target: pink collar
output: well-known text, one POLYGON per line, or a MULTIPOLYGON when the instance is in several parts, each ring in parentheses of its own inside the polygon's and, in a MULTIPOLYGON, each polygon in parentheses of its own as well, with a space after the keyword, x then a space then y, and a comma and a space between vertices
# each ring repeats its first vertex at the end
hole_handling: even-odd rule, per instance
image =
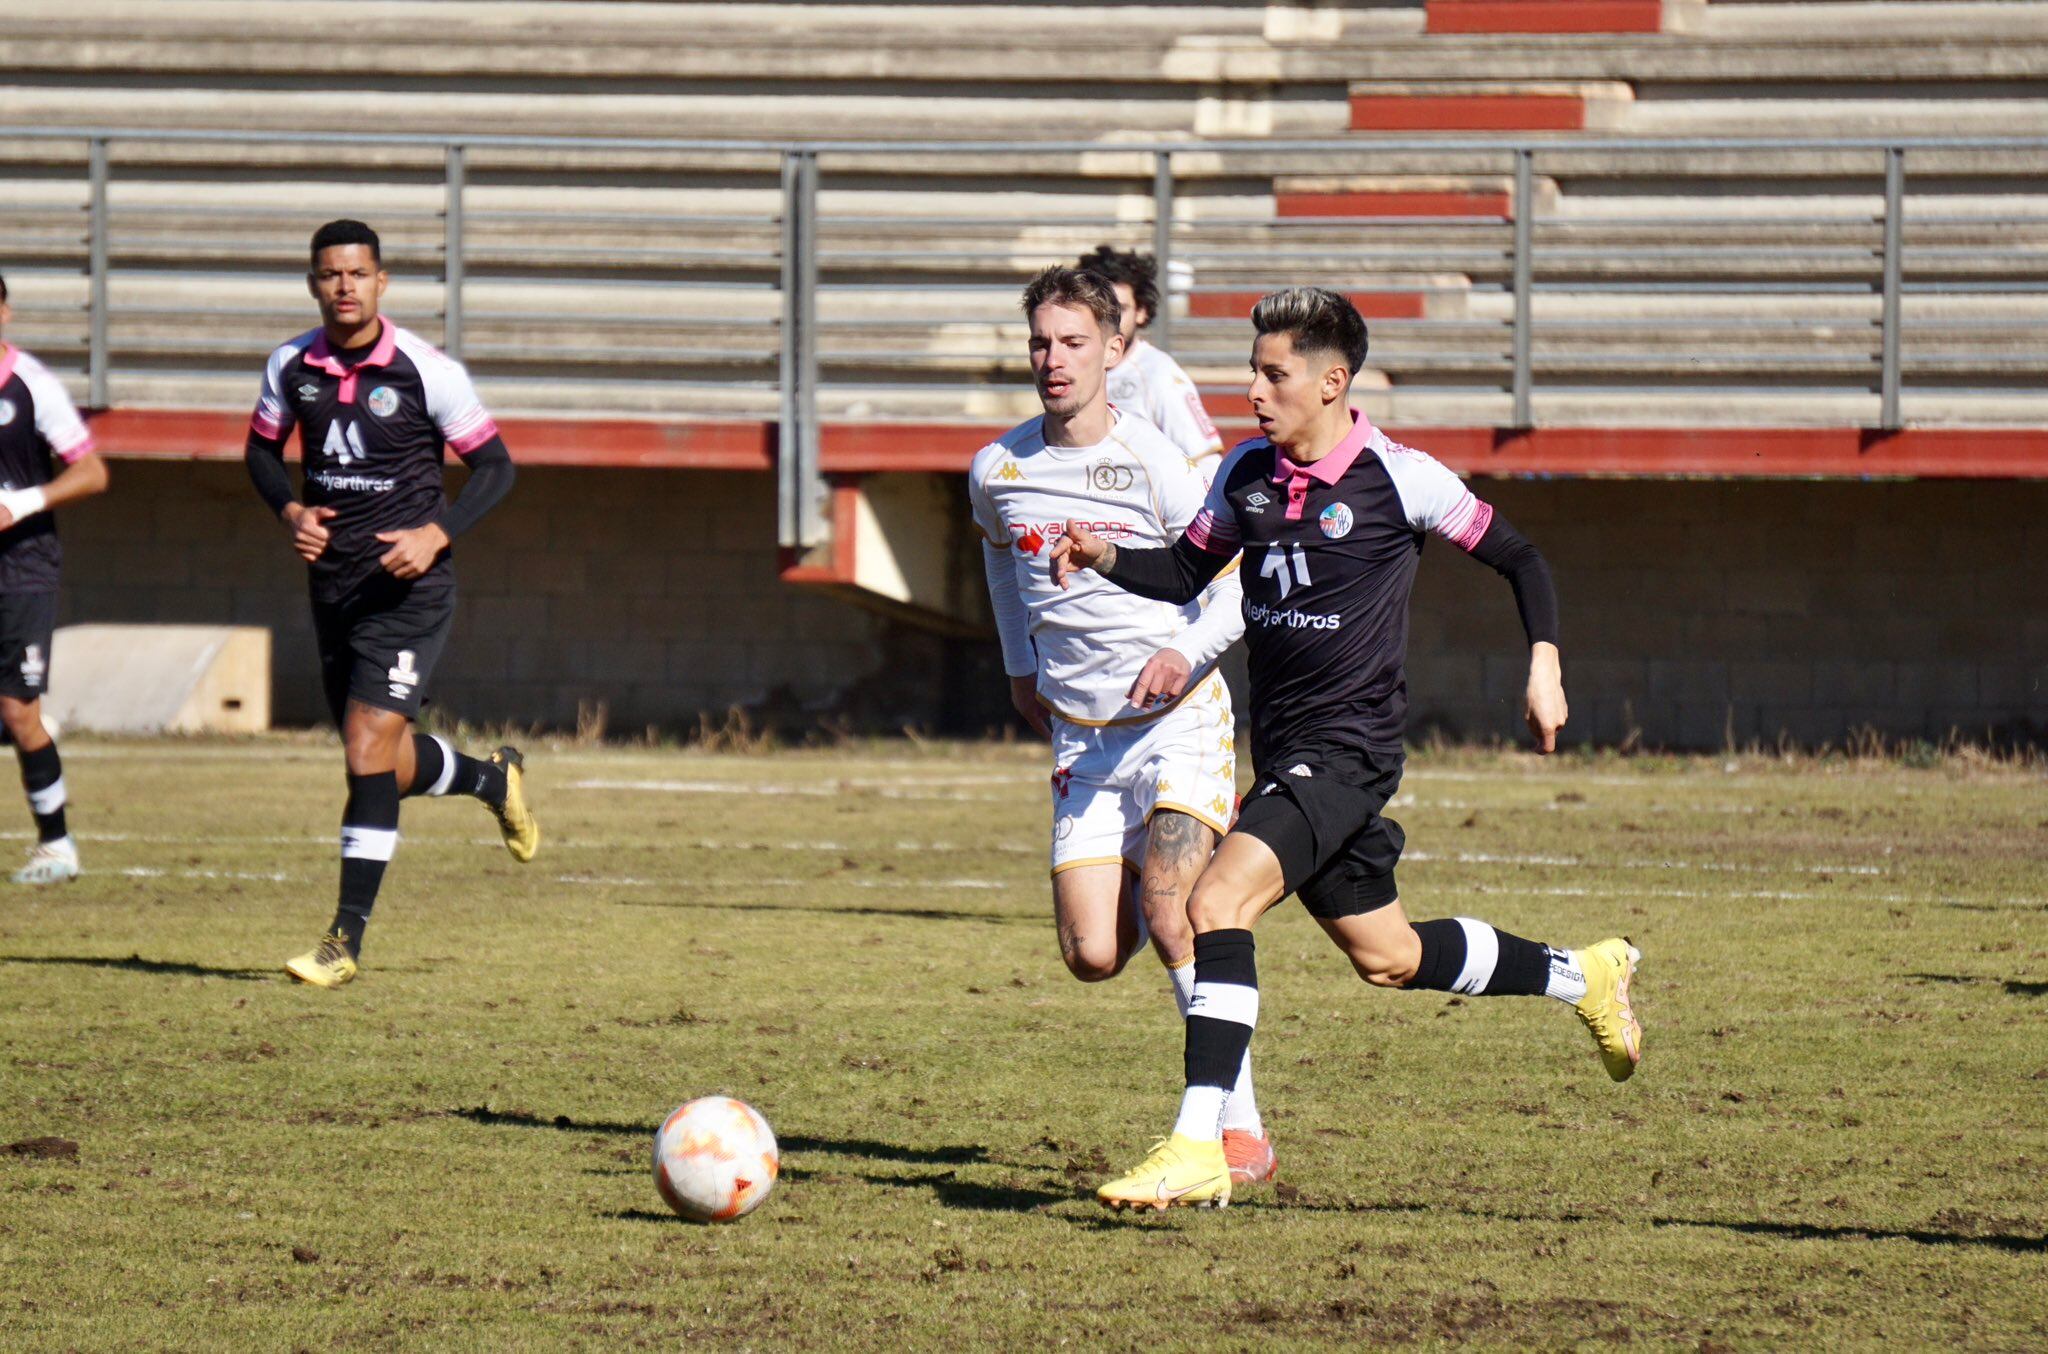
POLYGON ((1270 482, 1286 485, 1288 499, 1284 517, 1290 521, 1300 520, 1303 514, 1307 491, 1312 479, 1327 486, 1334 485, 1351 466, 1373 437, 1375 429, 1361 410, 1354 408, 1350 410, 1353 420, 1352 430, 1339 445, 1327 455, 1305 466, 1298 465, 1276 450, 1276 467, 1270 482))
POLYGON ((357 376, 362 368, 389 366, 394 355, 396 327, 388 317, 380 317, 380 337, 370 353, 352 366, 345 366, 334 356, 324 330, 318 334, 303 356, 307 363, 341 379, 337 397, 340 404, 351 405, 355 403, 357 376))
POLYGON ((1335 484, 1349 468, 1370 441, 1376 430, 1360 409, 1352 408, 1350 412, 1354 421, 1351 431, 1339 445, 1325 456, 1305 466, 1298 465, 1276 450, 1276 469, 1270 480, 1277 484, 1302 475, 1314 478, 1327 486, 1335 484))
POLYGON ((0 384, 3 384, 12 377, 16 365, 20 350, 11 344, 0 344, 0 384))

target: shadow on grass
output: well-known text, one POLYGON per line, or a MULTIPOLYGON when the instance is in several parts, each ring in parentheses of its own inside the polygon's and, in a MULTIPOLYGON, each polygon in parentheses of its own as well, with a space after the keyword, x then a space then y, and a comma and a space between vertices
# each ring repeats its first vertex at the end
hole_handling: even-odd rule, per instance
POLYGON ((1971 1246, 2016 1253, 2048 1253, 2048 1235, 2036 1236, 2008 1233, 1975 1234, 1925 1229, 1896 1229, 1860 1226, 1673 1218, 1652 1218, 1652 1226, 1714 1228, 1745 1234, 1779 1237, 1796 1240, 1904 1240, 1928 1246, 1971 1246))
MULTIPOLYGON (((857 1159, 921 1164, 970 1164, 988 1161, 987 1149, 977 1146, 912 1147, 864 1139, 827 1138, 777 1134, 778 1145, 783 1153, 824 1153, 857 1159)), ((590 1133, 650 1139, 657 1125, 599 1120, 578 1120, 566 1115, 543 1116, 517 1109, 501 1111, 482 1106, 443 1111, 448 1115, 482 1125, 590 1133)))
POLYGON ((1985 976, 1916 972, 1903 975, 1909 979, 1959 985, 1982 984, 2001 984, 2008 995, 2027 997, 2037 997, 2048 996, 2048 981, 2002 980, 1993 977, 1985 976))
POLYGON ((814 914, 819 915, 941 921, 966 921, 1002 925, 1039 925, 1039 919, 1032 917, 930 908, 893 908, 870 906, 831 906, 804 904, 781 904, 613 899, 618 906, 670 909, 814 914))
POLYGON ((248 981, 267 980, 281 976, 281 969, 260 968, 217 967, 183 962, 146 959, 136 953, 127 957, 91 956, 0 956, 0 963, 89 967, 170 976, 197 977, 218 977, 248 981))

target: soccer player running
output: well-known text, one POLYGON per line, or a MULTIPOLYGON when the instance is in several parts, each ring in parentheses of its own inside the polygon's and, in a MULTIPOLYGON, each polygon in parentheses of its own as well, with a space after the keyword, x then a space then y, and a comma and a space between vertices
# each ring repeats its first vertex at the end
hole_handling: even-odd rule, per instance
POLYGON ((397 841, 401 796, 465 794, 491 809, 514 859, 529 862, 539 843, 539 828, 525 801, 521 753, 504 746, 483 760, 462 754, 445 738, 411 731, 452 622, 456 597, 450 543, 501 500, 515 479, 511 458, 461 365, 378 313, 388 282, 376 233, 363 223, 340 219, 322 226, 312 238, 308 284, 323 323, 272 351, 246 445, 246 466, 259 494, 284 525, 296 552, 308 563, 313 618, 327 704, 344 740, 348 788, 342 826, 339 905, 330 929, 315 947, 285 964, 292 977, 320 987, 337 987, 356 977, 363 933, 397 841), (452 504, 443 495, 443 447, 452 447, 470 467, 470 477, 452 504), (296 500, 281 453, 296 424, 304 463, 304 501, 296 500))
POLYGON ((1120 305, 1119 333, 1124 347, 1108 371, 1108 397, 1113 406, 1138 413, 1165 434, 1197 468, 1205 486, 1212 480, 1225 446, 1201 401, 1193 381, 1172 357, 1146 340, 1139 332, 1148 326, 1161 304, 1154 259, 1104 244, 1080 258, 1077 267, 1110 281, 1120 305))
MULTIPOLYGON (((26 864, 11 876, 16 884, 45 885, 77 878, 80 856, 66 826, 66 791, 59 752, 41 717, 41 697, 48 688, 51 647, 57 619, 62 553, 51 509, 103 492, 110 477, 87 429, 58 379, 34 356, 0 339, 0 722, 14 746, 38 837, 26 864)), ((5 280, 0 278, 0 334, 12 319, 5 280)))
MULTIPOLYGON (((968 482, 1014 706, 1054 747, 1051 865, 1055 919, 1062 957, 1073 975, 1087 983, 1115 977, 1149 934, 1184 1016, 1194 991, 1192 935, 1186 912, 1187 894, 1231 819, 1235 801, 1235 737, 1228 690, 1212 666, 1243 630, 1237 571, 1223 568, 1177 604, 1141 598, 1095 579, 1064 590, 1054 587, 1043 556, 1069 518, 1084 518, 1096 534, 1162 548, 1189 526, 1202 506, 1203 486, 1178 449, 1139 416, 1111 408, 1105 394, 1105 363, 1120 351, 1118 302, 1106 281, 1078 270, 1052 267, 1023 292, 1035 386, 1044 410, 976 453, 968 482)), ((1218 1110, 1219 1149, 1239 1184, 1271 1179, 1276 1163, 1254 1099, 1248 1054, 1242 1049, 1218 1110)))
POLYGON ((1346 401, 1367 352, 1366 325, 1346 298, 1318 287, 1273 292, 1256 305, 1250 400, 1263 435, 1233 448, 1192 526, 1169 548, 1132 548, 1072 522, 1050 558, 1055 583, 1079 582, 1083 568, 1138 594, 1173 601, 1191 597, 1243 548, 1256 777, 1239 819, 1196 884, 1188 907, 1195 935, 1195 994, 1186 1023, 1185 1094, 1173 1132, 1134 1170, 1101 1186, 1097 1196, 1110 1207, 1226 1206, 1232 1187, 1217 1138, 1218 1106, 1253 1035, 1259 1002, 1252 927, 1264 912, 1294 892, 1365 980, 1376 985, 1487 995, 1549 995, 1577 1008, 1615 1081, 1633 1074, 1642 1040, 1628 990, 1639 952, 1621 937, 1574 951, 1548 947, 1466 917, 1410 923, 1398 899, 1394 871, 1405 837, 1383 810, 1400 783, 1406 692, 1403 670, 1409 597, 1425 533, 1436 532, 1510 580, 1532 650, 1524 716, 1543 753, 1551 752, 1568 713, 1560 679, 1556 599, 1547 566, 1535 548, 1434 458, 1391 441, 1346 401))

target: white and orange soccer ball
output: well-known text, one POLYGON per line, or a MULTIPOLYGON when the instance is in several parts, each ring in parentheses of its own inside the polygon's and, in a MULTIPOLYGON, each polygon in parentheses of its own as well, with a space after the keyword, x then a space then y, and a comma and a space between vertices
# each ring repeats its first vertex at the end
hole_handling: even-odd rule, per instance
POLYGON ((655 1135, 653 1161, 655 1183, 663 1199, 680 1216, 698 1222, 725 1222, 747 1215, 766 1200, 779 1173, 779 1150, 771 1128, 761 1114, 745 1102, 727 1096, 707 1096, 685 1103, 670 1114, 655 1135))

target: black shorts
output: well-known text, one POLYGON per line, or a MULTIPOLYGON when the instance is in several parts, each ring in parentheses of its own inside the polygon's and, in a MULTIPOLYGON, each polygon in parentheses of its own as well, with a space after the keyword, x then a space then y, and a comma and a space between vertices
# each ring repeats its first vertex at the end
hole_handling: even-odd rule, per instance
POLYGON ((57 592, 0 593, 0 695, 25 702, 37 701, 47 690, 53 638, 57 618, 59 598, 57 592))
POLYGON ((1286 892, 1297 893, 1311 916, 1332 919, 1364 914, 1396 900, 1395 869, 1406 839, 1400 825, 1381 812, 1399 788, 1403 762, 1398 753, 1367 768, 1368 780, 1363 786, 1334 779, 1311 768, 1262 773, 1244 799, 1234 831, 1254 836, 1272 849, 1281 863, 1286 892))
POLYGON ((403 581, 385 575, 370 579, 340 602, 313 601, 312 612, 326 699, 338 728, 350 700, 417 719, 428 683, 447 643, 455 611, 456 589, 448 579, 403 581))

